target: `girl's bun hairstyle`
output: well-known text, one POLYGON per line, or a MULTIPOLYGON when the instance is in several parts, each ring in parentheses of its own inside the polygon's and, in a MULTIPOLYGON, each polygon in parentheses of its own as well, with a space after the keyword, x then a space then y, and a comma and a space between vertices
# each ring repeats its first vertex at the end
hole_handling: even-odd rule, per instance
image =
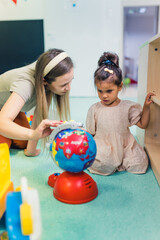
POLYGON ((104 52, 102 56, 100 58, 98 62, 98 65, 99 67, 103 65, 103 63, 104 65, 106 61, 108 60, 112 61, 110 62, 114 64, 118 67, 119 67, 119 58, 117 54, 116 53, 108 52, 104 52))
POLYGON ((120 67, 119 66, 119 58, 117 54, 112 52, 104 52, 102 56, 99 58, 98 63, 98 67, 94 74, 94 83, 96 86, 97 81, 102 81, 107 80, 108 82, 112 82, 118 86, 120 86, 120 85, 122 81, 122 71, 120 67))

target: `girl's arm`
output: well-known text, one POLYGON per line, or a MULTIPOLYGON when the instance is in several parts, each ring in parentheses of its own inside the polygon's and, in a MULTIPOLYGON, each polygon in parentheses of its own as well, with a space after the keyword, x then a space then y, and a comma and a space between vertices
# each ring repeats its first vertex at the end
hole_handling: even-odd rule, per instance
POLYGON ((16 117, 21 110, 25 103, 23 99, 17 93, 13 92, 4 105, 0 112, 0 134, 11 139, 26 140, 32 140, 37 141, 42 138, 49 136, 53 130, 49 127, 53 127, 57 126, 62 123, 59 121, 53 121, 46 119, 41 122, 35 130, 23 127, 13 122, 16 117))
POLYGON ((136 125, 141 128, 144 129, 146 129, 148 125, 150 118, 150 104, 152 103, 151 96, 155 96, 155 94, 153 93, 148 93, 145 100, 144 104, 141 118, 136 125))

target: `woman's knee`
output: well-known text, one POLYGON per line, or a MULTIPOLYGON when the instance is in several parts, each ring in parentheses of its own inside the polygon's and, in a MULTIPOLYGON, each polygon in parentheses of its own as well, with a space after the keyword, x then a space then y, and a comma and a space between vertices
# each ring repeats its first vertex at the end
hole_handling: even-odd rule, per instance
POLYGON ((1 135, 0 136, 0 144, 3 143, 7 143, 7 144, 10 149, 12 142, 12 140, 1 135))
POLYGON ((11 148, 20 149, 26 149, 28 142, 29 141, 23 140, 12 140, 12 143, 11 148))

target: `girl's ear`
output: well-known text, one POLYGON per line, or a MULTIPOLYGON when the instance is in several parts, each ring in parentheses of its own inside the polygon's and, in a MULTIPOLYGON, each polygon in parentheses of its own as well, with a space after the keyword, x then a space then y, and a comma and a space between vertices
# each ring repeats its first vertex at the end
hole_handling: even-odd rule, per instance
POLYGON ((119 90, 120 92, 123 86, 123 82, 121 82, 121 84, 119 86, 119 90))

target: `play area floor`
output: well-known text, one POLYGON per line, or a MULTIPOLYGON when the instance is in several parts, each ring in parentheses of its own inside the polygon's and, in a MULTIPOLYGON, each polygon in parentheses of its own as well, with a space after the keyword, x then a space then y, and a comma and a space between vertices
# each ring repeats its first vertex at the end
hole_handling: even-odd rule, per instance
MULTIPOLYGON (((138 175, 125 172, 117 172, 110 176, 103 176, 91 174, 87 171, 86 172, 96 181, 99 192, 97 198, 90 202, 76 205, 63 203, 57 200, 53 196, 53 189, 47 184, 48 178, 50 175, 56 172, 62 172, 62 170, 57 167, 53 161, 47 150, 46 150, 38 156, 34 158, 24 156, 23 151, 13 150, 10 151, 11 169, 11 178, 15 187, 20 186, 20 179, 23 175, 27 177, 29 186, 37 189, 39 194, 41 211, 42 225, 42 240, 129 240, 160 240, 160 188, 153 173, 151 168, 149 166, 147 173, 142 175, 138 175)), ((81 104, 77 105, 80 99, 75 98, 75 99, 71 101, 71 107, 72 119, 83 122, 89 105, 90 105, 98 99, 86 98, 81 99, 81 104), (72 109, 76 110, 72 114, 72 109), (86 101, 88 106, 85 105, 86 101)), ((0 231, 5 230, 1 226, 0 231)))
POLYGON ((48 186, 47 182, 49 175, 55 172, 59 172, 59 168, 54 164, 47 152, 35 158, 29 158, 24 156, 22 151, 11 150, 11 159, 12 179, 15 187, 19 186, 21 176, 27 176, 29 186, 37 189, 39 193, 41 210, 42 224, 43 231, 42 240, 67 240, 71 239, 78 240, 99 240, 97 239, 106 240, 160 240, 160 189, 150 167, 145 175, 136 175, 125 172, 118 172, 110 176, 91 175, 97 184, 99 192, 97 198, 90 202, 78 205, 71 205, 60 202, 53 197, 53 189, 48 186))

